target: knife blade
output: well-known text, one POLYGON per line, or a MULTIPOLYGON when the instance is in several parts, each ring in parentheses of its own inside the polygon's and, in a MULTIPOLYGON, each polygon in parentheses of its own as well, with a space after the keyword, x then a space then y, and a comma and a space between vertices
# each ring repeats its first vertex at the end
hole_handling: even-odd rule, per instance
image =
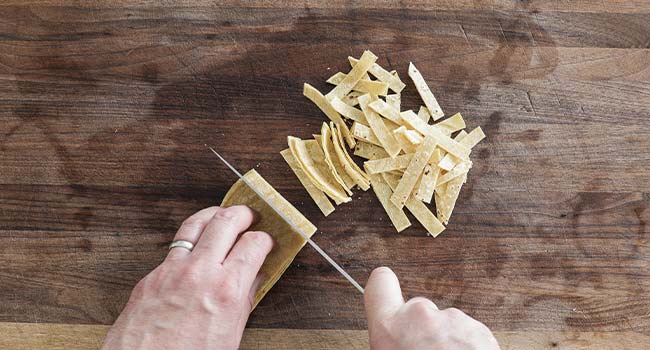
POLYGON ((364 294, 364 288, 353 278, 332 258, 321 248, 313 241, 296 225, 281 211, 270 202, 261 192, 256 189, 254 185, 250 182, 233 166, 223 157, 211 147, 204 145, 211 151, 240 179, 248 186, 284 220, 297 232, 303 237, 310 246, 314 249, 326 260, 361 293, 364 294))

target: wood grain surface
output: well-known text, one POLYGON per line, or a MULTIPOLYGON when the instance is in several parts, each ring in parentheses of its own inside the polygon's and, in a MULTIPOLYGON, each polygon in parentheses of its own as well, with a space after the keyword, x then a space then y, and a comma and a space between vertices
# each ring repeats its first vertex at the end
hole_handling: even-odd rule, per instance
MULTIPOLYGON (((200 1, 7 1, 0 3, 0 322, 107 325, 115 320, 135 283, 160 262, 179 223, 194 211, 219 202, 235 179, 203 145, 213 145, 242 171, 253 167, 320 228, 313 238, 362 283, 376 266, 387 265, 396 270, 407 296, 429 296, 441 307, 459 307, 500 333, 560 342, 581 333, 573 350, 598 346, 597 333, 620 342, 638 334, 626 349, 647 348, 650 331, 650 127, 650 1, 407 1, 403 2, 285 1, 226 2, 200 1), (408 62, 416 63, 446 113, 462 112, 470 128, 481 125, 488 137, 473 153, 474 165, 447 231, 434 240, 418 225, 396 235, 374 194, 359 191, 350 202, 325 220, 278 153, 286 146, 286 135, 309 137, 326 117, 301 94, 303 81, 325 91, 327 76, 348 69, 347 55, 359 56, 365 48, 377 53, 383 66, 396 70, 406 82, 408 62)), ((366 347, 359 335, 366 326, 360 295, 311 249, 305 249, 254 312, 248 325, 254 328, 330 330, 351 342, 350 348, 366 347)), ((403 94, 403 104, 410 109, 421 104, 410 82, 403 94)), ((25 325, 19 332, 41 332, 25 325)), ((12 333, 11 326, 2 326, 0 333, 12 333)))
MULTIPOLYGON (((74 325, 17 323, 0 323, 0 349, 23 350, 43 349, 54 350, 90 350, 99 348, 109 326, 100 325, 74 325)), ((580 332, 533 331, 529 332, 496 332, 495 335, 498 339, 502 350, 539 349, 570 350, 580 350, 595 349, 602 350, 643 349, 642 345, 650 342, 650 337, 636 332, 580 332)), ((240 349, 244 350, 271 349, 294 349, 355 350, 368 349, 368 335, 366 330, 315 330, 246 328, 240 349)))

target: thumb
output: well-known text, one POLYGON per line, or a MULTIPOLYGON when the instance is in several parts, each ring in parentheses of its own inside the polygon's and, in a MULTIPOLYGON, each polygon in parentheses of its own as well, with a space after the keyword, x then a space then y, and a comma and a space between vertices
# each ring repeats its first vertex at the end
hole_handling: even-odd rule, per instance
POLYGON ((373 270, 366 285, 364 296, 365 307, 369 325, 393 315, 404 303, 398 279, 391 269, 384 267, 380 267, 373 270))

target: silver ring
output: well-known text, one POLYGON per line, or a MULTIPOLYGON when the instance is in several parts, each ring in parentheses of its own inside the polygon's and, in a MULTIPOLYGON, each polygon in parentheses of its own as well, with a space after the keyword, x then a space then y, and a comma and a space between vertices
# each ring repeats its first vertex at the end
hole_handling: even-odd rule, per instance
POLYGON ((182 240, 175 240, 177 241, 173 241, 169 246, 169 250, 173 249, 174 248, 182 248, 186 249, 191 252, 193 250, 194 246, 194 244, 188 241, 182 240))

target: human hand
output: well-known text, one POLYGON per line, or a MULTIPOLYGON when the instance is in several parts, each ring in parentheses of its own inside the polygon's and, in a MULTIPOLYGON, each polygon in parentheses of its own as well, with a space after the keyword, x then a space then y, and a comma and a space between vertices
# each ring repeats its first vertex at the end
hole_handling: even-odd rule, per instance
POLYGON ((212 207, 201 210, 184 221, 174 239, 192 242, 195 246, 192 251, 182 248, 171 249, 164 262, 139 282, 134 289, 126 306, 106 337, 102 349, 107 350, 132 349, 191 349, 195 350, 210 349, 236 349, 239 345, 252 306, 254 294, 262 278, 258 274, 260 268, 273 245, 273 240, 268 234, 261 232, 245 232, 238 241, 238 236, 249 228, 255 217, 254 211, 244 206, 234 206, 229 208, 212 207))
POLYGON ((405 303, 401 291, 397 277, 388 267, 374 269, 367 283, 364 295, 369 331, 371 350, 416 350, 421 349, 452 350, 498 350, 499 346, 495 338, 486 326, 468 316, 460 310, 454 308, 439 310, 433 302, 425 298, 414 298, 405 303))

